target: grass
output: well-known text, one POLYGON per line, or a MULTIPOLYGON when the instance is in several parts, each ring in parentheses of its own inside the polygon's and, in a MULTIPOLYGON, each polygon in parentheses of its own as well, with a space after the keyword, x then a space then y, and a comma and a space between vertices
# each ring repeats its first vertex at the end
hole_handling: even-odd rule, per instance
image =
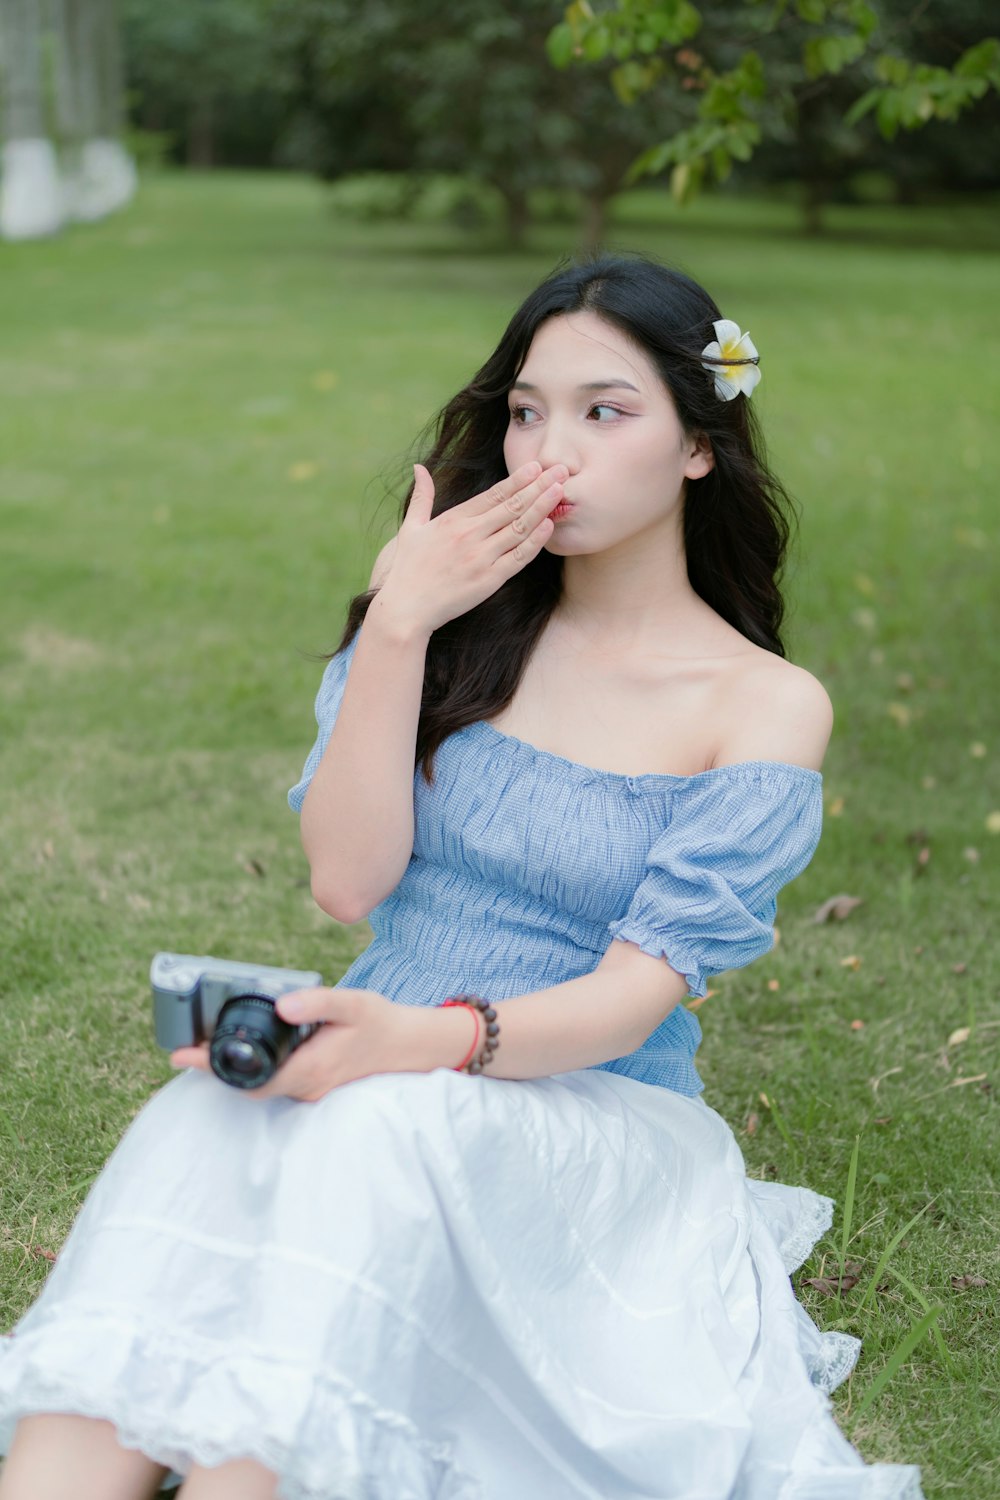
MULTIPOLYGON (((366 940, 366 927, 338 928, 315 909, 285 792, 309 748, 319 652, 338 639, 344 606, 394 522, 388 495, 424 422, 483 357, 517 300, 572 244, 565 228, 539 227, 518 255, 445 227, 336 223, 309 181, 236 175, 152 179, 127 214, 43 244, 0 247, 0 733, 3 863, 0 879, 0 1323, 7 1328, 34 1297, 90 1183, 131 1117, 171 1072, 151 1041, 146 974, 157 948, 242 955, 340 974, 366 940)), ((804 1182, 838 1199, 838 1220, 807 1271, 835 1276, 848 1258, 861 1268, 856 1291, 799 1293, 819 1323, 863 1336, 860 1367, 834 1400, 840 1422, 867 1458, 921 1463, 927 1496, 986 1500, 1000 1489, 997 1416, 998 894, 1000 751, 995 664, 1000 385, 996 222, 987 209, 834 210, 826 239, 802 239, 791 206, 712 199, 683 212, 645 193, 622 200, 612 242, 672 258, 705 282, 761 348, 765 378, 756 396, 779 470, 803 504, 802 541, 792 573, 791 654, 827 683, 838 715, 826 775, 827 830, 811 867, 781 899, 779 947, 749 970, 725 976, 700 1011, 707 1096, 735 1128, 753 1175, 804 1182), (811 912, 839 891, 863 898, 846 921, 814 925, 811 912)))

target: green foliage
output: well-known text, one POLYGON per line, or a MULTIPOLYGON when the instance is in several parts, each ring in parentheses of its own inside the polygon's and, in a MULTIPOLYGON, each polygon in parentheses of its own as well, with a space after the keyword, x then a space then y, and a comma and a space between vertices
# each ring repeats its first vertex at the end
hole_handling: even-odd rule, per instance
POLYGON ((847 73, 858 82, 863 64, 872 66, 879 81, 860 95, 845 115, 850 127, 872 112, 884 139, 891 142, 900 128, 912 130, 934 119, 950 122, 992 90, 1000 92, 1000 41, 989 37, 968 48, 953 66, 910 62, 887 51, 876 53, 882 23, 878 10, 866 0, 795 0, 790 11, 788 1, 743 0, 742 6, 691 5, 685 0, 621 0, 601 6, 575 0, 548 37, 549 58, 558 69, 601 62, 610 54, 619 60, 610 80, 619 98, 629 104, 651 91, 698 91, 697 122, 680 125, 670 137, 646 148, 629 167, 626 183, 670 169, 674 196, 686 202, 709 176, 725 181, 735 161, 746 161, 765 138, 779 139, 804 102, 816 107, 809 88, 847 73), (724 67, 682 45, 699 32, 702 49, 720 57, 737 49, 737 60, 724 67), (758 32, 758 49, 746 49, 739 37, 749 29, 758 32), (795 61, 788 56, 789 35, 794 39, 795 61))
POLYGON ((614 39, 594 30, 586 46, 596 70, 571 77, 550 67, 549 56, 558 56, 567 32, 559 30, 560 0, 512 0, 500 10, 489 0, 455 0, 445 11, 427 7, 422 0, 382 0, 381 5, 359 9, 348 0, 276 0, 281 52, 300 119, 309 118, 316 155, 310 164, 327 177, 377 171, 476 177, 506 201, 512 231, 522 228, 530 195, 541 189, 571 189, 598 205, 618 188, 623 172, 655 122, 655 102, 642 97, 633 109, 607 87, 612 60, 603 61, 614 39))

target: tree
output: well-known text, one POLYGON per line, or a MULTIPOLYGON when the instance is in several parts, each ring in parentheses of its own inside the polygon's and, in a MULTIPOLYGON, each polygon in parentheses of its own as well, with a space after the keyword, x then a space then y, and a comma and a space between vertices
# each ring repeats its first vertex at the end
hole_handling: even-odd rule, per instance
POLYGON ((670 169, 672 190, 681 201, 697 191, 708 176, 725 180, 736 161, 748 162, 763 139, 776 136, 791 119, 801 142, 818 145, 822 134, 811 127, 810 118, 832 80, 847 79, 854 95, 844 121, 850 127, 873 113, 885 141, 934 120, 951 121, 993 90, 1000 91, 1000 39, 979 37, 949 62, 913 61, 903 53, 908 40, 921 35, 918 23, 926 6, 908 16, 891 0, 879 10, 868 0, 741 0, 712 8, 685 0, 619 0, 603 5, 574 0, 548 38, 549 57, 561 69, 613 60, 612 83, 621 98, 635 100, 656 91, 689 92, 699 99, 692 122, 644 150, 629 168, 628 182, 670 169))
POLYGON ((67 220, 100 218, 128 201, 136 186, 135 168, 120 138, 123 121, 123 84, 115 0, 0 0, 0 92, 3 96, 3 157, 0 190, 0 233, 9 238, 30 238, 55 231, 67 220), (47 74, 47 60, 51 59, 51 88, 47 74))
POLYGON ((175 127, 188 166, 210 168, 243 131, 267 159, 278 127, 277 94, 272 81, 276 40, 271 24, 272 0, 123 0, 123 18, 130 75, 139 103, 139 118, 146 129, 161 130, 168 124, 175 127), (254 129, 254 116, 263 121, 263 129, 254 129))
POLYGON ((61 227, 64 217, 57 154, 49 132, 44 103, 42 66, 43 18, 36 0, 0 0, 0 98, 3 148, 0 169, 0 232, 7 239, 26 239, 53 233, 61 227))
POLYGON ((608 89, 606 71, 573 77, 555 72, 548 64, 544 40, 561 13, 560 0, 510 0, 500 8, 491 0, 453 0, 447 11, 426 5, 425 0, 372 0, 361 8, 346 0, 278 0, 275 16, 282 47, 288 96, 296 101, 294 126, 325 176, 363 170, 463 173, 491 184, 504 197, 512 240, 520 237, 527 221, 530 192, 538 188, 574 188, 586 201, 585 237, 594 242, 601 238, 606 200, 619 188, 622 173, 656 124, 653 101, 640 101, 630 110, 608 89))

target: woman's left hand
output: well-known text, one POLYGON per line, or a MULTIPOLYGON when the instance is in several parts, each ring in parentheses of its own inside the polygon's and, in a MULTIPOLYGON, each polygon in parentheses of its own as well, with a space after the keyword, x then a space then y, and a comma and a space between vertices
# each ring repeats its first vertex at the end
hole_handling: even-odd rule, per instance
MULTIPOLYGON (((277 1013, 292 1024, 323 1023, 314 1035, 296 1048, 264 1086, 244 1092, 256 1099, 286 1097, 314 1103, 339 1085, 377 1073, 414 1069, 410 1008, 393 1002, 376 992, 362 989, 318 987, 289 992, 276 1002, 277 1013)), ((173 1066, 210 1070, 208 1043, 176 1050, 169 1056, 173 1066)))

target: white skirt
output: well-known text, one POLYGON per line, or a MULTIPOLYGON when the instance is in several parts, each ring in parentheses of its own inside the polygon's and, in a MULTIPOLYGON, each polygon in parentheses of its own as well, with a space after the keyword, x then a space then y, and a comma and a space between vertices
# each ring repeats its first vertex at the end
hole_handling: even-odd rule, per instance
POLYGON ((530 1082, 475 1078, 442 1068, 429 1073, 382 1074, 339 1087, 317 1104, 256 1100, 193 1070, 170 1082, 138 1115, 93 1188, 40 1297, 0 1349, 0 1452, 20 1415, 47 1410, 110 1418, 124 1442, 174 1470, 253 1458, 279 1474, 282 1500, 823 1500, 921 1500, 917 1468, 866 1464, 837 1429, 826 1393, 853 1367, 858 1341, 820 1333, 794 1298, 789 1276, 830 1223, 832 1203, 805 1189, 748 1181, 740 1149, 725 1121, 703 1102, 601 1070, 580 1070, 530 1082))

